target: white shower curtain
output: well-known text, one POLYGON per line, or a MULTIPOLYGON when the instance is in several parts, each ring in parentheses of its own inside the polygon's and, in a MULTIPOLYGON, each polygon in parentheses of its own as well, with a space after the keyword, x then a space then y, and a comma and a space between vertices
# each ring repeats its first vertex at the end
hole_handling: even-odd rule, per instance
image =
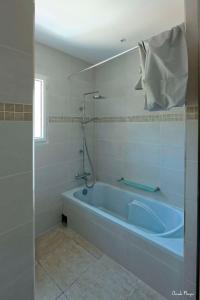
POLYGON ((141 63, 141 77, 135 87, 138 90, 143 89, 145 93, 145 109, 150 111, 159 110, 167 110, 179 106, 183 106, 185 103, 187 86, 188 72, 188 63, 187 48, 184 23, 169 30, 158 35, 153 37, 147 41, 139 43, 139 48, 141 63))

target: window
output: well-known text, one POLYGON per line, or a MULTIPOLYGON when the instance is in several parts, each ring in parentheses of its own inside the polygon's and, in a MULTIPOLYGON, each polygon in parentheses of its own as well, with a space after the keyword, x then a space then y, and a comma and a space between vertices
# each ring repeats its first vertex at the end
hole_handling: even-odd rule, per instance
POLYGON ((45 133, 46 135, 45 124, 45 116, 44 97, 44 80, 40 78, 36 78, 35 80, 34 95, 34 139, 37 141, 44 141, 46 138, 45 133))

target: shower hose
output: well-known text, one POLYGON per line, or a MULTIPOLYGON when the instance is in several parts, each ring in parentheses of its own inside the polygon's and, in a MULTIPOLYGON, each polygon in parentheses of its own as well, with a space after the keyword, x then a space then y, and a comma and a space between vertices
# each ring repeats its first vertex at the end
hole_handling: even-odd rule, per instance
POLYGON ((86 173, 85 170, 85 153, 86 151, 86 153, 91 170, 92 176, 92 181, 90 185, 88 182, 88 178, 86 175, 85 180, 85 184, 87 188, 93 188, 96 182, 95 173, 95 172, 92 160, 88 149, 86 137, 85 131, 85 127, 86 126, 82 125, 83 139, 83 147, 85 148, 85 152, 84 150, 83 153, 83 159, 84 173, 86 173))

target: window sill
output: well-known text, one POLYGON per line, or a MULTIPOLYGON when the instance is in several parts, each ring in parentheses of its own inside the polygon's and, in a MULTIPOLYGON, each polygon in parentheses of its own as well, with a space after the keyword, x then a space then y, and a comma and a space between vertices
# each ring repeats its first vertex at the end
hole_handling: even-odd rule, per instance
POLYGON ((39 139, 41 138, 34 138, 34 143, 38 143, 45 144, 47 143, 47 139, 43 138, 39 139))

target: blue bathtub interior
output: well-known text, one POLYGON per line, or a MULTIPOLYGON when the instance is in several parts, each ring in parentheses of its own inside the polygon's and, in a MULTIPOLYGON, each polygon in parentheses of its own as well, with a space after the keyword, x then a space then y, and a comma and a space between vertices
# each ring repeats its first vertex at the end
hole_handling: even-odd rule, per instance
POLYGON ((145 197, 138 193, 128 191, 103 182, 97 182, 93 188, 87 189, 84 187, 79 187, 63 193, 64 200, 77 206, 81 209, 87 210, 87 213, 90 213, 99 218, 104 219, 119 226, 129 234, 137 236, 152 243, 156 246, 160 247, 164 250, 182 259, 183 258, 184 240, 184 214, 183 210, 174 207, 153 199, 145 197))
POLYGON ((87 189, 87 193, 84 188, 73 193, 74 197, 87 204, 113 216, 127 223, 136 227, 143 232, 157 236, 182 238, 184 224, 183 211, 151 199, 147 199, 137 194, 128 192, 105 185, 97 185, 92 189, 87 189))

